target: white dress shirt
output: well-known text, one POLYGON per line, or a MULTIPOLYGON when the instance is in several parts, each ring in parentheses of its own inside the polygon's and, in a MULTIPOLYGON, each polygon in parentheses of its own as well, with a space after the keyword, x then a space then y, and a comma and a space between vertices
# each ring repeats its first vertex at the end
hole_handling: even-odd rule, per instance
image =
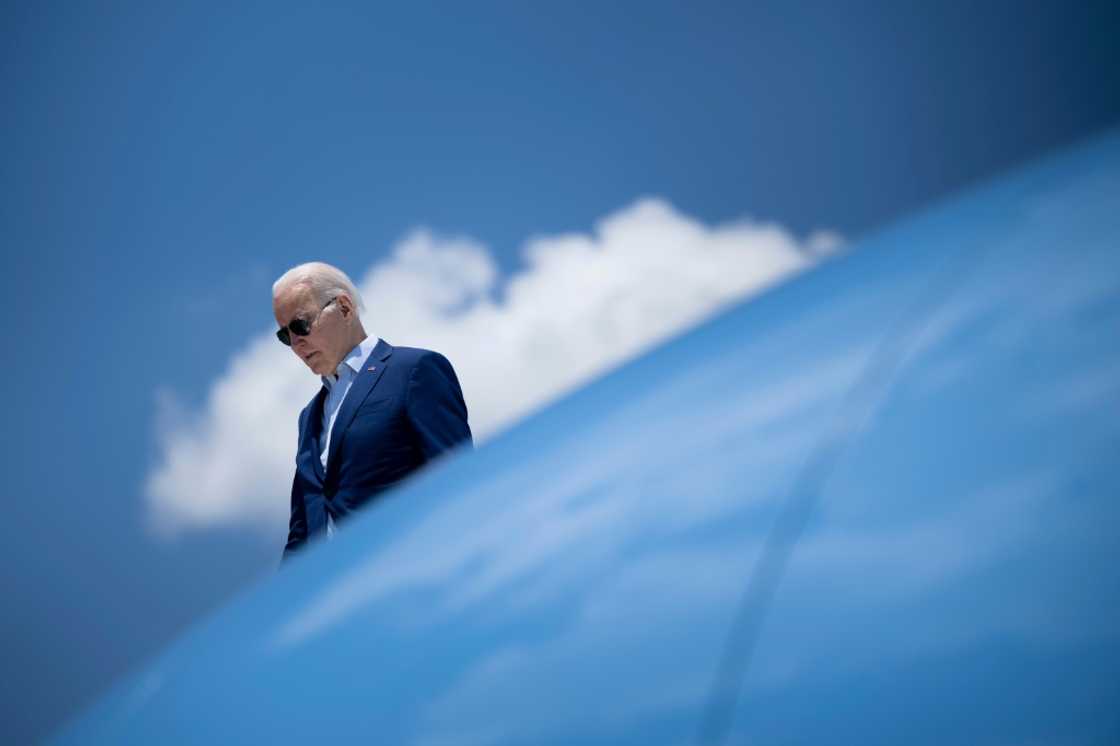
MULTIPOLYGON (((377 344, 378 338, 367 336, 347 354, 337 367, 335 375, 321 377, 324 385, 329 392, 324 405, 322 419, 322 431, 324 435, 321 439, 322 450, 320 456, 324 471, 326 471, 330 442, 331 432, 342 403, 359 373, 362 365, 377 344)), ((335 532, 333 520, 328 512, 327 517, 327 534, 330 539, 335 532)))

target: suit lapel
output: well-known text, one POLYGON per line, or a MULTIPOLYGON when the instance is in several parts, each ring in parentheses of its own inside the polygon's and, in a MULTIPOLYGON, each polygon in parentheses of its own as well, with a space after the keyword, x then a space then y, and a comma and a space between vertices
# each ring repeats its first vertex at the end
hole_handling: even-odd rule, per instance
POLYGON ((385 369, 384 361, 388 359, 392 352, 392 346, 380 339, 362 365, 357 376, 346 395, 340 408, 331 432, 329 450, 327 461, 328 466, 327 471, 328 475, 338 472, 337 457, 346 432, 353 420, 356 412, 380 379, 385 369))
POLYGON ((312 453, 312 461, 316 474, 321 482, 325 480, 325 472, 321 461, 323 431, 322 424, 323 412, 327 396, 327 389, 323 385, 308 414, 309 418, 307 424, 307 436, 312 453))

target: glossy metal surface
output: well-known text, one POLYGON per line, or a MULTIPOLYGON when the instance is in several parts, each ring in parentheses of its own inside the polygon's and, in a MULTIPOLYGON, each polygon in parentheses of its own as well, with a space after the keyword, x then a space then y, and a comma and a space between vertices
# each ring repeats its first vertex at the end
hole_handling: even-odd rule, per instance
POLYGON ((59 734, 57 743, 350 742, 425 744, 782 742, 787 743, 1096 743, 1120 739, 1120 248, 1120 135, 1113 134, 1035 165, 867 239, 837 260, 660 347, 465 456, 446 460, 348 524, 340 534, 203 624, 59 734))

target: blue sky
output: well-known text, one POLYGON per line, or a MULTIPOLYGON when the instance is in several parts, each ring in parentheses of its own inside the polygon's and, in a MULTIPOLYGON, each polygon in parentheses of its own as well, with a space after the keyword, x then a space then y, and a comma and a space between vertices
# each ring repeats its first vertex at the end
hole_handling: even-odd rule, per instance
POLYGON ((5 539, 4 717, 17 741, 39 734, 206 611, 273 567, 276 540, 233 524, 162 537, 150 531, 144 485, 160 460, 158 391, 171 392, 189 411, 203 408, 209 391, 250 339, 272 324, 268 297, 272 280, 294 263, 319 257, 361 276, 420 227, 483 244, 503 278, 527 269, 522 247, 536 237, 584 233, 648 195, 710 229, 748 216, 780 225, 796 242, 823 228, 852 239, 967 184, 1120 122, 1120 64, 1112 46, 1120 26, 1115 4, 927 4, 773 5, 590 4, 535 10, 523 6, 377 8, 363 4, 158 7, 154 4, 4 6, 0 18, 0 128, 6 148, 0 172, 0 239, 9 266, 11 322, 4 374, 9 397, 5 539))

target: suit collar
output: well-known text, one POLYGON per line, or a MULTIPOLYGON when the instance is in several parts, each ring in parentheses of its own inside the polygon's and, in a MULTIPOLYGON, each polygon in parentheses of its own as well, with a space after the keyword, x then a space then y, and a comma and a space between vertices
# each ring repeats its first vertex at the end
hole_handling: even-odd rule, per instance
MULTIPOLYGON (((367 359, 380 341, 377 337, 367 336, 354 347, 339 364, 335 373, 340 376, 346 371, 351 372, 356 375, 361 372, 363 362, 367 359)), ((331 376, 321 376, 322 383, 329 389, 336 383, 331 376)))
POLYGON ((394 348, 390 344, 379 338, 370 355, 366 362, 368 362, 370 358, 375 358, 382 361, 387 360, 390 356, 394 348))

